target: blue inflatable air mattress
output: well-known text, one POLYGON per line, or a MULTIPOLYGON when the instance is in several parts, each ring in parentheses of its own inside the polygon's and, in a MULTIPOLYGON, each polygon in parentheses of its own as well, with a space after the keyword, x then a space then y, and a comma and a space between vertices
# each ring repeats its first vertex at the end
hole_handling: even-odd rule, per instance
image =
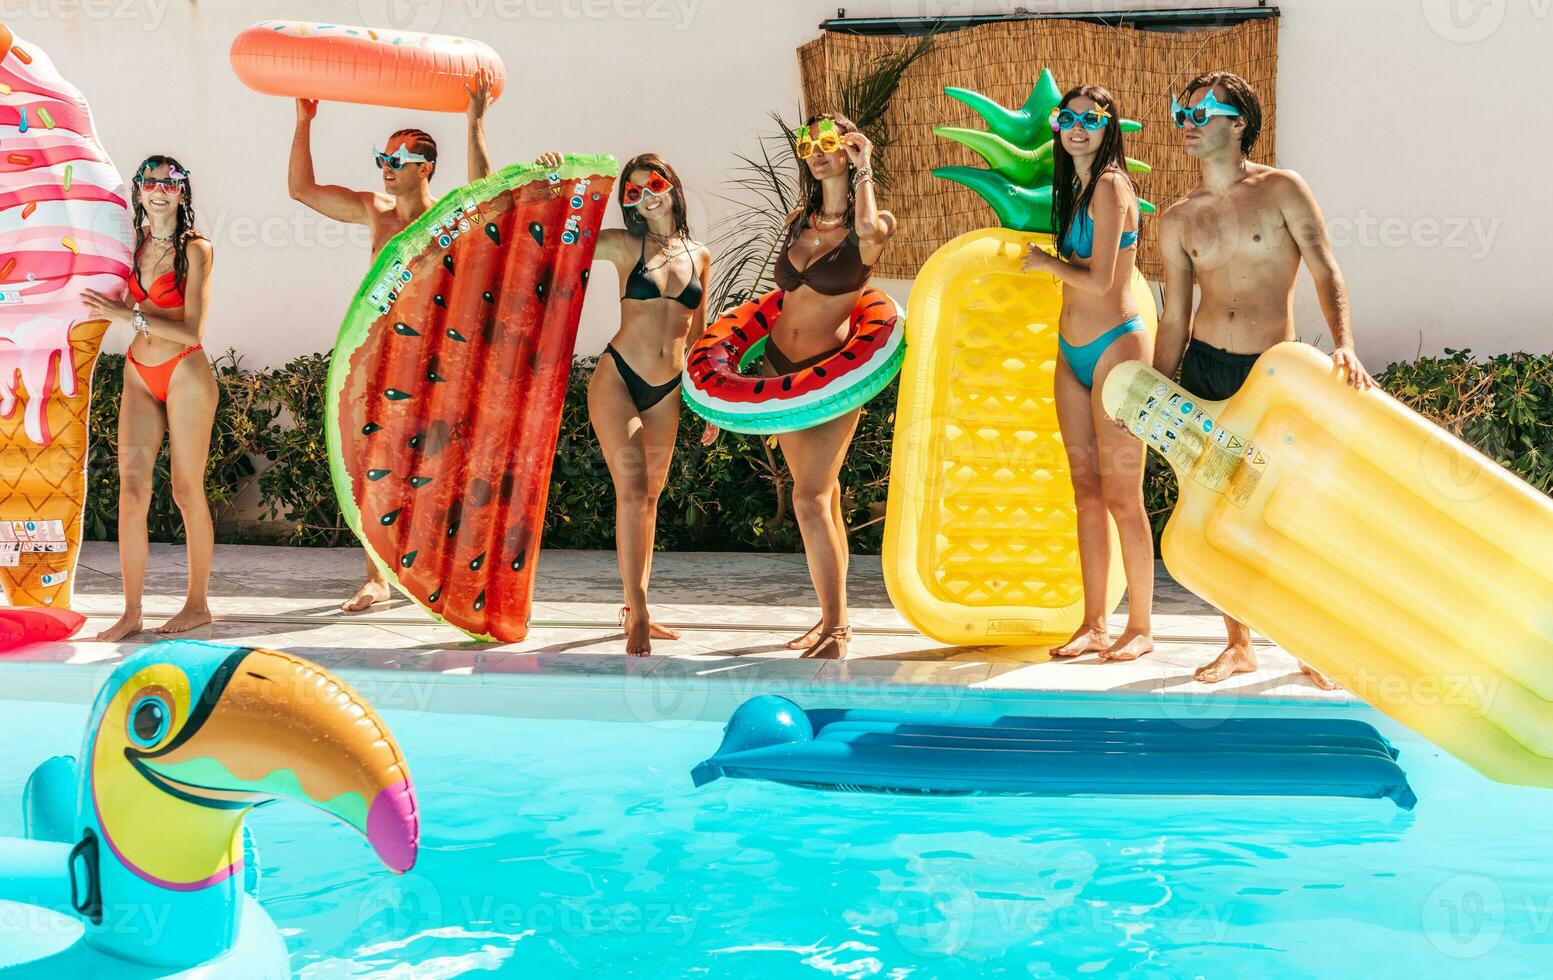
POLYGON ((844 709, 805 710, 786 698, 766 694, 743 703, 729 719, 719 751, 691 772, 697 787, 724 776, 824 788, 884 792, 1035 795, 1308 796, 1390 799, 1406 810, 1417 803, 1392 746, 1372 725, 1349 719, 1289 718, 1223 719, 1195 729, 1169 719, 926 714, 844 709))

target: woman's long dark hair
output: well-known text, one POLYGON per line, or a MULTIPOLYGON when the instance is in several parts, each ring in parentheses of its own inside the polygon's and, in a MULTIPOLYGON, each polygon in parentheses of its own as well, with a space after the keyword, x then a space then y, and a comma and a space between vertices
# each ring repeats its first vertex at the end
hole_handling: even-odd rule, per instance
POLYGON ((690 233, 682 184, 675 170, 656 153, 643 153, 632 158, 620 172, 620 178, 617 188, 617 201, 620 205, 627 232, 636 238, 644 238, 648 229, 648 222, 637 213, 637 208, 624 206, 625 189, 631 174, 638 170, 646 170, 657 173, 672 185, 674 198, 671 211, 674 223, 674 232, 689 238, 690 233))
MULTIPOLYGON (((173 268, 178 291, 185 289, 188 268, 187 243, 202 236, 195 228, 195 215, 192 203, 192 184, 184 167, 174 158, 164 155, 153 155, 145 159, 136 170, 135 178, 148 175, 155 168, 166 165, 171 173, 184 174, 182 194, 177 210, 175 231, 173 237, 174 247, 173 268)), ((147 223, 139 183, 132 183, 133 216, 135 235, 134 266, 133 271, 137 282, 144 290, 145 284, 141 281, 138 258, 146 236, 147 223)))
MULTIPOLYGON (((799 212, 789 224, 789 231, 800 224, 807 222, 810 216, 821 211, 823 204, 823 185, 813 177, 805 161, 798 160, 799 178, 798 189, 799 212)), ((808 118, 806 124, 813 130, 821 120, 832 120, 839 134, 843 136, 860 131, 858 126, 850 119, 838 113, 817 113, 808 118)), ((850 227, 854 226, 855 196, 855 186, 848 180, 845 226, 850 227)), ((850 159, 848 165, 850 171, 850 159)))
POLYGON ((1076 216, 1087 211, 1100 176, 1108 171, 1118 172, 1132 184, 1127 170, 1120 116, 1113 97, 1104 87, 1095 84, 1072 87, 1062 98, 1058 109, 1067 107, 1070 101, 1081 96, 1086 97, 1109 113, 1099 148, 1091 165, 1087 186, 1081 187, 1072 155, 1063 146, 1060 133, 1053 133, 1053 211, 1057 243, 1063 242, 1076 216))

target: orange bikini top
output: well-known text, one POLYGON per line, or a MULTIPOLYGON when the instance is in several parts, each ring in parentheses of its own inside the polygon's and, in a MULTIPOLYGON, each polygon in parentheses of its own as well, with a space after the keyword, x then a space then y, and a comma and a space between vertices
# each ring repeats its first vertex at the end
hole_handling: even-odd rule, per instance
POLYGON ((139 282, 138 253, 135 262, 135 271, 128 281, 128 293, 138 302, 149 301, 156 306, 165 309, 176 309, 185 305, 185 296, 176 280, 176 270, 171 270, 154 280, 148 292, 139 282))

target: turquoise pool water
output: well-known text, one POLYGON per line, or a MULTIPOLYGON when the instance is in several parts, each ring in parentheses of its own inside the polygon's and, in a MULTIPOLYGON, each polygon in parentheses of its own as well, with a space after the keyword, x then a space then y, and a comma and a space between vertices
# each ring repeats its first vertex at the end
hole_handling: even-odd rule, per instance
MULTIPOLYGON (((518 977, 829 977, 1546 976, 1553 959, 1553 793, 1494 785, 1388 724, 1421 803, 1408 815, 1387 802, 1131 799, 922 798, 824 793, 730 779, 693 790, 688 770, 718 746, 719 726, 692 722, 669 730, 634 724, 384 712, 412 764, 424 812, 421 862, 402 879, 377 869, 365 842, 323 818, 295 807, 270 807, 250 818, 264 869, 261 899, 290 939, 296 972, 305 977, 504 975, 518 977)), ((48 754, 75 751, 86 710, 76 705, 8 702, 0 738, 0 835, 20 833, 20 788, 32 766, 48 754)))

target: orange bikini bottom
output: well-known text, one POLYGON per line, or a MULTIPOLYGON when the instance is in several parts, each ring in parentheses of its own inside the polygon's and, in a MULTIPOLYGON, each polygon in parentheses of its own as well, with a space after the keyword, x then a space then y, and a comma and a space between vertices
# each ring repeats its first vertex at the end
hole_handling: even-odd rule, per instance
POLYGON ((158 400, 165 403, 167 399, 171 377, 178 364, 186 357, 196 352, 202 351, 202 345, 195 345, 185 349, 171 358, 157 365, 145 365, 136 360, 132 354, 126 353, 127 361, 134 366, 151 394, 158 400))

